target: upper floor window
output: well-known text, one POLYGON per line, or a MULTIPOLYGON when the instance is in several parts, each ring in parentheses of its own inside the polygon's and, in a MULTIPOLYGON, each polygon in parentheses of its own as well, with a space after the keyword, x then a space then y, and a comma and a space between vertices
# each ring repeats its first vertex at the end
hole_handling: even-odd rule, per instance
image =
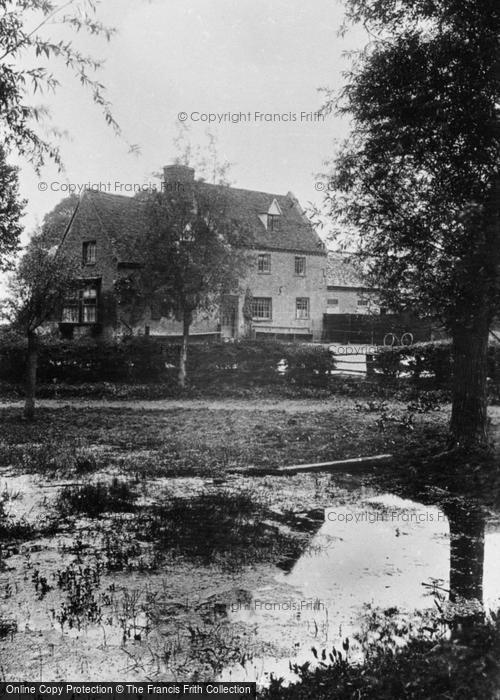
POLYGON ((267 229, 270 231, 279 231, 281 227, 281 219, 280 215, 274 214, 267 214, 267 229))
POLYGON ((84 241, 82 249, 83 265, 92 265, 96 263, 96 241, 84 241))
POLYGON ((301 276, 305 276, 306 272, 306 258, 303 256, 296 256, 295 259, 295 275, 301 276))
POLYGON ((309 298, 296 298, 296 319, 309 319, 309 298))
POLYGON ((329 298, 327 301, 327 305, 330 306, 338 306, 339 304, 339 299, 337 298, 329 298))
POLYGON ((258 272, 261 273, 271 273, 271 255, 266 253, 266 254, 258 254, 257 264, 258 272))
POLYGON ((264 297, 252 297, 252 318, 256 320, 270 320, 272 317, 272 298, 264 297))

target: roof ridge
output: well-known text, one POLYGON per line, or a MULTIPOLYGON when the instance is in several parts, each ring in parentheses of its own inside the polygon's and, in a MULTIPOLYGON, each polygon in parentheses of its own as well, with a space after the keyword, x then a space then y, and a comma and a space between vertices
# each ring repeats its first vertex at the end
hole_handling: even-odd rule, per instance
POLYGON ((261 190, 257 190, 246 188, 240 187, 236 187, 229 185, 218 185, 214 183, 210 183, 200 180, 199 179, 198 183, 214 187, 227 187, 232 190, 235 190, 243 192, 248 192, 256 194, 263 194, 270 197, 278 197, 287 199, 291 201, 293 200, 287 194, 280 194, 261 190))
POLYGON ((143 200, 133 195, 132 196, 114 193, 108 192, 103 192, 99 190, 86 189, 83 193, 83 197, 87 196, 91 196, 90 198, 97 196, 113 198, 118 198, 136 202, 143 203, 143 200))

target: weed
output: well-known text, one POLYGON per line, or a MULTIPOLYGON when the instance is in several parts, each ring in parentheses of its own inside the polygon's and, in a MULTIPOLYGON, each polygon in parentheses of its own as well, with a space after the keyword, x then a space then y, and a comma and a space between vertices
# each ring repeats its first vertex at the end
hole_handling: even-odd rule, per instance
POLYGON ((67 599, 54 615, 62 630, 66 624, 71 628, 75 627, 79 630, 88 623, 100 623, 102 619, 102 611, 99 592, 102 569, 102 563, 97 561, 91 566, 84 564, 78 558, 64 569, 56 572, 57 587, 67 593, 67 599))
POLYGON ((0 639, 4 639, 10 635, 12 637, 17 631, 17 622, 13 619, 0 616, 0 639))
POLYGON ((56 503, 56 508, 63 518, 75 514, 84 514, 90 517, 96 517, 106 512, 131 512, 135 510, 134 500, 135 496, 128 483, 114 477, 110 484, 101 482, 78 485, 69 485, 63 488, 59 494, 56 503))
POLYGON ((205 564, 216 563, 225 567, 254 563, 258 561, 281 560, 297 554, 299 547, 296 538, 282 533, 278 526, 270 522, 277 517, 250 492, 222 492, 205 493, 189 498, 173 498, 165 504, 154 506, 142 513, 136 524, 143 538, 152 542, 156 549, 163 552, 167 551, 205 564))

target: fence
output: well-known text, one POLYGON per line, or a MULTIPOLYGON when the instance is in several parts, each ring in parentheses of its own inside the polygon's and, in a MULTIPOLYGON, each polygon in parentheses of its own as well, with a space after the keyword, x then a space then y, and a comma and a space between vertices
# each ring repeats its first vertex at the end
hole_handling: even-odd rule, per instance
POLYGON ((398 337, 402 337, 404 333, 411 333, 414 342, 425 342, 431 340, 437 330, 437 323, 431 319, 420 319, 408 314, 369 315, 345 314, 324 314, 323 321, 323 342, 343 344, 355 344, 384 345, 384 338, 391 333, 398 337))

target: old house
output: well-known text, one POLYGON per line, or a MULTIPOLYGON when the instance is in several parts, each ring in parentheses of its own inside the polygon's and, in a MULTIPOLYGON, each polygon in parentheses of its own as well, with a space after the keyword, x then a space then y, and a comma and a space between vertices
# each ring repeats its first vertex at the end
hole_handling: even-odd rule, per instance
POLYGON ((351 254, 339 252, 329 252, 327 264, 327 314, 383 314, 386 310, 380 306, 376 291, 367 284, 358 268, 353 261, 351 254))
MULTIPOLYGON (((191 330, 192 336, 236 338, 250 332, 255 337, 265 336, 292 339, 317 340, 321 339, 323 315, 326 311, 327 261, 325 246, 312 227, 293 194, 279 195, 229 187, 227 194, 228 215, 249 234, 252 261, 237 293, 224 299, 218 313, 196 317, 191 330)), ((81 263, 81 285, 79 293, 66 301, 62 313, 60 327, 63 334, 71 338, 82 334, 105 335, 120 335, 128 333, 175 336, 181 333, 180 325, 174 318, 160 318, 152 311, 138 323, 132 325, 116 299, 114 283, 139 265, 137 246, 146 225, 145 199, 87 190, 81 197, 60 245, 81 263)), ((188 193, 190 187, 216 187, 212 184, 196 182, 194 170, 186 166, 172 165, 164 168, 164 188, 180 186, 188 193)))

